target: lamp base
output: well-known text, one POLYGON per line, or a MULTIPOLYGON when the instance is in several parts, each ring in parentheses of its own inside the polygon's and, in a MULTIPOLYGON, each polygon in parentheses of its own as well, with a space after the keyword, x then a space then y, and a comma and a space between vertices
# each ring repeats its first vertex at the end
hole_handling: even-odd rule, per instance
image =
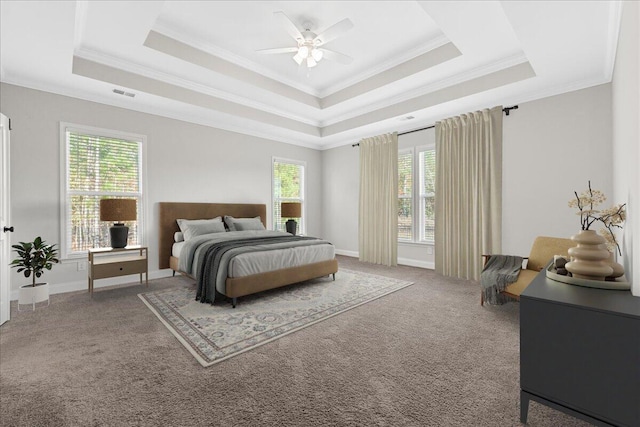
POLYGON ((295 220, 291 219, 289 219, 286 223, 286 230, 289 234, 290 233, 295 236, 296 235, 297 223, 295 220))
POLYGON ((123 248, 127 246, 128 240, 128 236, 129 228, 121 223, 115 223, 109 230, 110 234, 111 248, 123 248))

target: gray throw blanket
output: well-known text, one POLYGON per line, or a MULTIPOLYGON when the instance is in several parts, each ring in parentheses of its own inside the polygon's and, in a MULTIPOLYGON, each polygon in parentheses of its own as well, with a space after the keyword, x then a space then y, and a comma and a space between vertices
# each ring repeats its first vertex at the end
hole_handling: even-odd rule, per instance
POLYGON ((480 280, 482 289, 484 302, 495 305, 504 304, 512 299, 502 293, 508 285, 517 281, 522 266, 523 258, 518 256, 496 255, 492 255, 487 262, 481 274, 480 280))

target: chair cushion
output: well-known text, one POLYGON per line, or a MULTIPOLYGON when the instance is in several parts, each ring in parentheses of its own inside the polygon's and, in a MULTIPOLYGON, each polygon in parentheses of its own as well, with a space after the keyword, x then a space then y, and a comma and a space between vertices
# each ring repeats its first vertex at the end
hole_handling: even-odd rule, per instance
POLYGON ((538 236, 535 240, 532 247, 527 264, 526 270, 540 271, 545 268, 552 259, 554 255, 561 255, 568 256, 568 249, 578 245, 570 239, 562 238, 538 236))
POLYGON ((505 288, 505 292, 514 295, 519 296, 524 290, 533 280, 538 273, 538 272, 526 269, 522 269, 519 274, 517 281, 509 285, 505 288))

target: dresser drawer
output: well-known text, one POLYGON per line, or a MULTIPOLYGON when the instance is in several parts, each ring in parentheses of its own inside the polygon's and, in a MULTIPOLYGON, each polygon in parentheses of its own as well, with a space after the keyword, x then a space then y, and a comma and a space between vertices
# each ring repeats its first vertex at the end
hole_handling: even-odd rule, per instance
POLYGON ((91 269, 91 279, 97 279, 134 274, 146 273, 147 269, 147 258, 139 259, 121 260, 94 264, 91 269))

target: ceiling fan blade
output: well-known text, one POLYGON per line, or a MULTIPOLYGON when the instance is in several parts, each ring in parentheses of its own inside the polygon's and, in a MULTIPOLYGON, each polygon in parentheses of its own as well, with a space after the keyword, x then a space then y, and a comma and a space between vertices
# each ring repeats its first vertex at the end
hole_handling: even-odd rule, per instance
POLYGON ((297 27, 289 18, 283 11, 278 11, 273 13, 281 22, 284 26, 286 30, 295 40, 299 42, 303 42, 304 38, 301 33, 297 27))
POLYGON ((318 49, 323 52, 324 58, 346 65, 352 64, 353 58, 344 54, 323 48, 318 49))
POLYGON ((274 54, 289 53, 293 53, 298 51, 298 47, 284 47, 282 48, 275 48, 258 50, 256 51, 257 53, 266 54, 274 54))
POLYGON ((340 36, 354 27, 353 23, 347 18, 346 18, 341 21, 328 28, 314 38, 314 42, 316 46, 320 46, 340 36))

